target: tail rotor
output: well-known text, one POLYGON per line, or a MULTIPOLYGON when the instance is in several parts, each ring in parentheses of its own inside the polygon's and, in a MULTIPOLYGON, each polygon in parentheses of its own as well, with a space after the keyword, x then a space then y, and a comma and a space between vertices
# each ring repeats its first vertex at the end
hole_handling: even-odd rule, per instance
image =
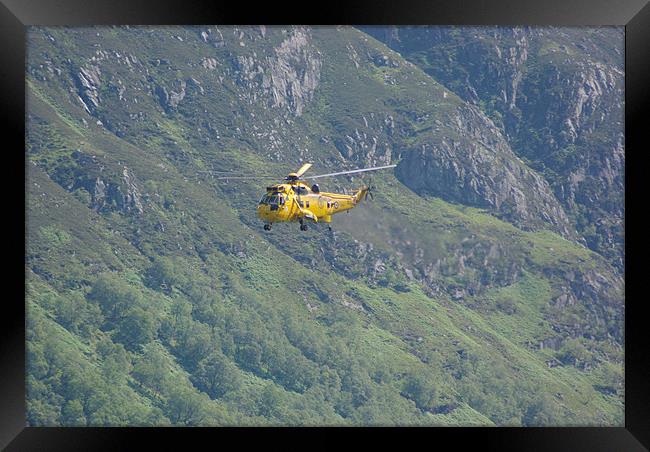
POLYGON ((366 184, 367 188, 364 198, 364 200, 367 200, 369 196, 370 200, 370 201, 374 201, 374 195, 373 191, 375 187, 372 184, 372 178, 370 178, 367 185, 366 184))

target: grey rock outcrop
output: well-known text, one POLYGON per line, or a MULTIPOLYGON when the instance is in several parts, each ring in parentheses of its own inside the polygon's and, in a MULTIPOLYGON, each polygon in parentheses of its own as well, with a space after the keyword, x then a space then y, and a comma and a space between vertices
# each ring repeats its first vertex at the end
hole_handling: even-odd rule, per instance
MULTIPOLYGON (((622 327, 625 313, 624 294, 624 283, 623 278, 613 273, 593 269, 581 270, 576 269, 558 275, 566 280, 567 284, 562 290, 561 294, 552 301, 552 306, 561 311, 565 310, 572 306, 578 305, 586 309, 571 323, 556 323, 554 328, 556 332, 566 337, 597 337, 601 340, 610 337, 618 341, 622 341, 624 332, 622 327), (613 325, 617 327, 607 329, 605 325, 613 325)), ((547 273, 551 274, 553 270, 547 268, 547 273)))
POLYGON ((53 171, 52 179, 70 193, 80 189, 89 194, 89 207, 98 212, 116 211, 122 214, 141 216, 144 212, 143 199, 139 185, 135 176, 131 169, 126 166, 114 167, 107 167, 105 162, 85 153, 75 151, 72 156, 75 165, 61 165, 53 171))
POLYGON ((418 148, 402 153, 402 160, 396 170, 397 177, 406 185, 419 194, 428 194, 452 201, 489 209, 521 228, 530 230, 549 228, 570 239, 575 238, 575 233, 562 207, 555 197, 547 182, 517 158, 491 121, 473 107, 462 107, 455 115, 450 123, 457 133, 458 138, 444 137, 423 143, 418 148))
POLYGON ((178 85, 177 91, 169 90, 163 86, 157 85, 154 90, 162 107, 167 111, 170 111, 176 108, 181 101, 185 98, 186 92, 187 83, 184 79, 176 82, 176 85, 178 85))
POLYGON ((141 215, 144 211, 141 199, 142 197, 139 189, 135 182, 135 178, 129 169, 125 165, 122 175, 122 180, 124 188, 123 200, 122 205, 126 212, 134 211, 141 215))
POLYGON ((91 115, 99 105, 100 101, 99 96, 99 89, 101 85, 101 71, 98 65, 88 65, 90 66, 80 68, 78 72, 74 74, 74 78, 79 95, 79 99, 85 110, 91 115))
POLYGON ((277 46, 273 50, 273 56, 258 58, 248 55, 240 55, 235 58, 235 66, 238 72, 238 84, 247 89, 246 97, 251 101, 256 101, 260 91, 270 107, 286 109, 294 116, 301 116, 305 106, 312 98, 320 80, 320 74, 322 63, 319 53, 311 44, 308 28, 297 27, 290 30, 287 37, 277 46))

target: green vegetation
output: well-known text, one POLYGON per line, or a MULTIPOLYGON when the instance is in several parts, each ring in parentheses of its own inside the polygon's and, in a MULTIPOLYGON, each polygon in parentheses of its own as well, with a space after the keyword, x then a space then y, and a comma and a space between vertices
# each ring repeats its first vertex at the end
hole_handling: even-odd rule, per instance
MULTIPOLYGON (((278 28, 254 28, 214 30, 204 39, 199 28, 31 29, 28 36, 27 320, 28 423, 35 426, 78 425, 622 425, 623 414, 621 285, 608 263, 596 253, 547 231, 525 232, 479 209, 418 196, 387 173, 375 176, 376 200, 335 218, 333 235, 318 224, 299 234, 296 225, 278 225, 266 233, 255 218, 255 205, 267 181, 219 183, 202 169, 283 175, 301 161, 312 160, 322 170, 364 163, 345 157, 335 143, 359 129, 369 133, 364 123, 395 117, 394 144, 425 138, 447 117, 463 102, 453 94, 443 100, 441 85, 357 29, 314 28, 310 37, 322 60, 319 86, 299 116, 289 106, 273 107, 272 96, 243 76, 237 56, 268 55, 291 34, 278 28), (75 75, 97 63, 101 69, 98 105, 88 113, 73 93, 84 94, 75 75), (186 93, 176 106, 162 105, 156 86, 178 93, 184 80, 186 93), (376 54, 388 54, 399 66, 377 68, 376 54), (216 70, 200 63, 207 56, 217 59, 216 70), (590 293, 595 273, 602 291, 590 293), (359 68, 352 63, 350 45, 359 59, 359 68), (384 83, 385 74, 398 85, 384 83)), ((359 181, 327 181, 332 191, 356 185, 359 181)))

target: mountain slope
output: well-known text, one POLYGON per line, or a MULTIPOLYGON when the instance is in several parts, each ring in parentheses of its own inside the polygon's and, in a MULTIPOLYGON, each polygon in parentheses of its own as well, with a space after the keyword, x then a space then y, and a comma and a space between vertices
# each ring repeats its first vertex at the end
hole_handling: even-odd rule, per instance
POLYGON ((622 271, 624 258, 624 141, 623 118, 624 90, 623 29, 615 27, 583 28, 531 27, 468 27, 462 30, 455 27, 365 27, 365 31, 387 44, 471 104, 479 106, 489 115, 503 132, 514 152, 544 176, 588 246, 606 257, 622 271))
MULTIPOLYGON (((28 418, 30 425, 233 424, 621 425, 623 413, 622 362, 623 280, 604 258, 573 241, 575 233, 547 182, 514 154, 502 132, 480 109, 467 103, 412 64, 362 32, 348 27, 102 28, 29 30, 27 71, 28 221, 28 418), (336 220, 333 235, 315 226, 303 234, 284 224, 265 234, 255 217, 255 205, 265 184, 217 183, 203 169, 284 174, 305 160, 323 170, 397 161, 396 174, 376 174, 377 199, 336 220)), ((329 180, 331 190, 358 185, 358 179, 329 180)))

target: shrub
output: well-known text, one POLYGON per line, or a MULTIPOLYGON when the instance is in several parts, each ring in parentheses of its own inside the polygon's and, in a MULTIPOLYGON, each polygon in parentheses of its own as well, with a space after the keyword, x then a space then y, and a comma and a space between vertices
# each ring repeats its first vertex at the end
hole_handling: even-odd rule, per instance
POLYGON ((405 382, 402 395, 415 402, 416 406, 421 410, 426 411, 431 411, 435 408, 437 400, 437 389, 435 383, 428 377, 420 373, 407 375, 405 382))

